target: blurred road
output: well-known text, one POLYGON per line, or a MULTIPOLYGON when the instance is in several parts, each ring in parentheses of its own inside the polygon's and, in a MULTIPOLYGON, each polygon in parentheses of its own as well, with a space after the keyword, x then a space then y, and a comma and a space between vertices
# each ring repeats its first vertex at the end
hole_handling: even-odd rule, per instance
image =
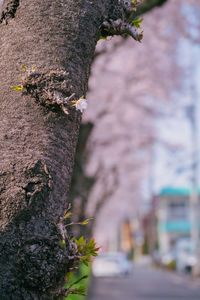
POLYGON ((121 278, 94 278, 92 284, 89 300, 200 300, 200 284, 196 282, 192 282, 189 278, 165 271, 150 268, 150 267, 136 265, 138 266, 134 266, 133 274, 127 277, 121 278))

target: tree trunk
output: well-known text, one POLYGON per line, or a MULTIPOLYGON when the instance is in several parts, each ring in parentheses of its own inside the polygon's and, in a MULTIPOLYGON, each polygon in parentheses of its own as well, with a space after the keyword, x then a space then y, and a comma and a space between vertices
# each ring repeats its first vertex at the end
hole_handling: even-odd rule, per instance
POLYGON ((105 19, 118 19, 125 12, 117 0, 8 0, 4 0, 0 17, 0 80, 1 84, 0 95, 1 106, 0 115, 1 130, 0 137, 0 152, 1 156, 0 175, 0 213, 1 217, 0 228, 0 299, 5 300, 53 299, 58 293, 63 284, 66 273, 73 263, 70 245, 66 245, 64 249, 60 247, 59 242, 62 238, 56 225, 63 214, 67 204, 67 193, 70 182, 76 145, 81 117, 81 112, 77 111, 68 104, 68 116, 63 112, 62 107, 56 99, 68 97, 74 93, 76 100, 86 93, 90 68, 94 53, 96 43, 101 33, 101 26, 105 19), (10 88, 26 80, 26 91, 18 92, 10 88), (20 65, 24 65, 30 70, 33 65, 36 69, 36 75, 30 71, 24 73, 20 65), (26 78, 19 79, 22 75, 26 78))
POLYGON ((52 299, 62 284, 65 273, 70 266, 69 249, 62 249, 59 245, 60 236, 55 225, 63 214, 67 204, 67 193, 70 182, 81 114, 73 109, 69 109, 69 115, 64 114, 60 107, 40 106, 30 94, 24 95, 11 89, 10 86, 17 85, 20 81, 20 75, 24 72, 21 68, 22 63, 28 67, 35 66, 36 70, 46 73, 54 70, 65 71, 69 74, 64 78, 67 83, 64 92, 67 97, 75 92, 75 100, 86 93, 88 77, 97 39, 99 35, 103 9, 105 9, 105 1, 101 1, 100 5, 95 1, 51 0, 39 1, 22 0, 20 1, 4 1, 3 9, 7 12, 9 8, 15 7, 16 11, 5 15, 0 26, 0 49, 1 55, 0 64, 1 72, 0 76, 1 86, 0 94, 1 104, 1 140, 0 195, 1 230, 0 245, 0 295, 0 299, 52 299))

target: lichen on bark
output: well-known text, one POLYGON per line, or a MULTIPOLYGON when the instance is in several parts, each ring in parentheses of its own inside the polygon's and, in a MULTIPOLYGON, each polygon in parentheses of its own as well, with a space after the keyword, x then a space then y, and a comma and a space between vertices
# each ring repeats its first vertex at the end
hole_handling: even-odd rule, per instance
POLYGON ((44 69, 40 71, 32 67, 32 69, 28 70, 23 66, 25 73, 22 77, 20 85, 16 86, 12 86, 13 89, 21 91, 23 95, 30 95, 32 99, 34 99, 37 103, 41 105, 55 110, 59 107, 63 110, 64 113, 69 114, 68 109, 72 109, 72 100, 75 99, 75 93, 72 93, 73 86, 70 86, 69 75, 65 70, 55 70, 47 71, 44 69))

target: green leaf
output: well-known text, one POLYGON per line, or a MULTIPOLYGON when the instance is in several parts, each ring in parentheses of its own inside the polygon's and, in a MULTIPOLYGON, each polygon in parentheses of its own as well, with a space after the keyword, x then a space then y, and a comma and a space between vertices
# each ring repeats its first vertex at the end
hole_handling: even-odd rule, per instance
POLYGON ((83 280, 88 278, 88 275, 85 275, 81 277, 75 281, 68 285, 70 286, 68 287, 69 289, 73 286, 77 284, 83 280))
POLYGON ((88 262, 85 260, 81 259, 81 262, 88 267, 88 262))
POLYGON ((133 20, 132 21, 132 25, 133 25, 137 28, 138 28, 142 27, 140 25, 143 21, 145 19, 141 18, 138 17, 133 20))
POLYGON ((66 246, 65 240, 63 240, 59 242, 59 244, 61 248, 65 248, 66 246))
POLYGON ((77 288, 77 291, 82 295, 86 295, 86 292, 87 290, 85 286, 81 286, 77 288))
POLYGON ((68 283, 71 279, 71 275, 72 277, 73 272, 68 272, 66 276, 67 278, 68 283))
POLYGON ((22 88, 21 85, 16 85, 18 86, 12 86, 10 87, 16 91, 20 91, 24 90, 23 86, 22 88))
POLYGON ((102 40, 107 40, 107 37, 101 36, 100 35, 99 40, 104 39, 102 40))
POLYGON ((21 65, 22 69, 26 72, 27 69, 26 68, 24 65, 21 65))
POLYGON ((87 219, 82 222, 81 221, 81 225, 87 225, 90 221, 94 220, 94 218, 90 218, 88 219, 87 219))
POLYGON ((64 219, 67 219, 71 217, 72 213, 70 212, 69 212, 65 214, 64 219))
POLYGON ((82 235, 77 242, 78 242, 78 245, 82 245, 86 243, 86 240, 82 235))
POLYGON ((80 287, 73 289, 69 289, 68 292, 70 294, 76 294, 84 296, 87 296, 86 289, 84 286, 80 286, 80 287))

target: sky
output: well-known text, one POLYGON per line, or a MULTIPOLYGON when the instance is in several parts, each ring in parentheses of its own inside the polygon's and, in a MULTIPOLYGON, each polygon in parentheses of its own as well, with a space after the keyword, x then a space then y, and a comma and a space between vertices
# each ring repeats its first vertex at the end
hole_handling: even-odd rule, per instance
MULTIPOLYGON (((196 143, 198 150, 200 146, 199 142, 200 130, 200 81, 200 48, 198 43, 194 43, 189 39, 181 37, 178 43, 177 50, 177 60, 184 70, 185 71, 182 79, 183 89, 178 93, 172 95, 173 99, 167 113, 166 117, 158 118, 156 121, 156 127, 157 133, 162 142, 157 142, 154 147, 153 162, 152 170, 154 179, 153 180, 153 191, 158 194, 161 188, 168 186, 185 187, 191 187, 191 167, 194 150, 193 152, 194 139, 197 139, 196 143), (195 138, 194 132, 188 112, 193 104, 196 106, 196 117, 197 134, 195 138), (165 146, 169 143, 169 147, 165 146)), ((186 5, 182 7, 182 13, 189 18, 191 25, 188 29, 195 39, 197 36, 197 25, 199 24, 199 20, 196 16, 194 11, 191 6, 186 5)), ((200 157, 198 157, 198 161, 200 161, 200 157)))

